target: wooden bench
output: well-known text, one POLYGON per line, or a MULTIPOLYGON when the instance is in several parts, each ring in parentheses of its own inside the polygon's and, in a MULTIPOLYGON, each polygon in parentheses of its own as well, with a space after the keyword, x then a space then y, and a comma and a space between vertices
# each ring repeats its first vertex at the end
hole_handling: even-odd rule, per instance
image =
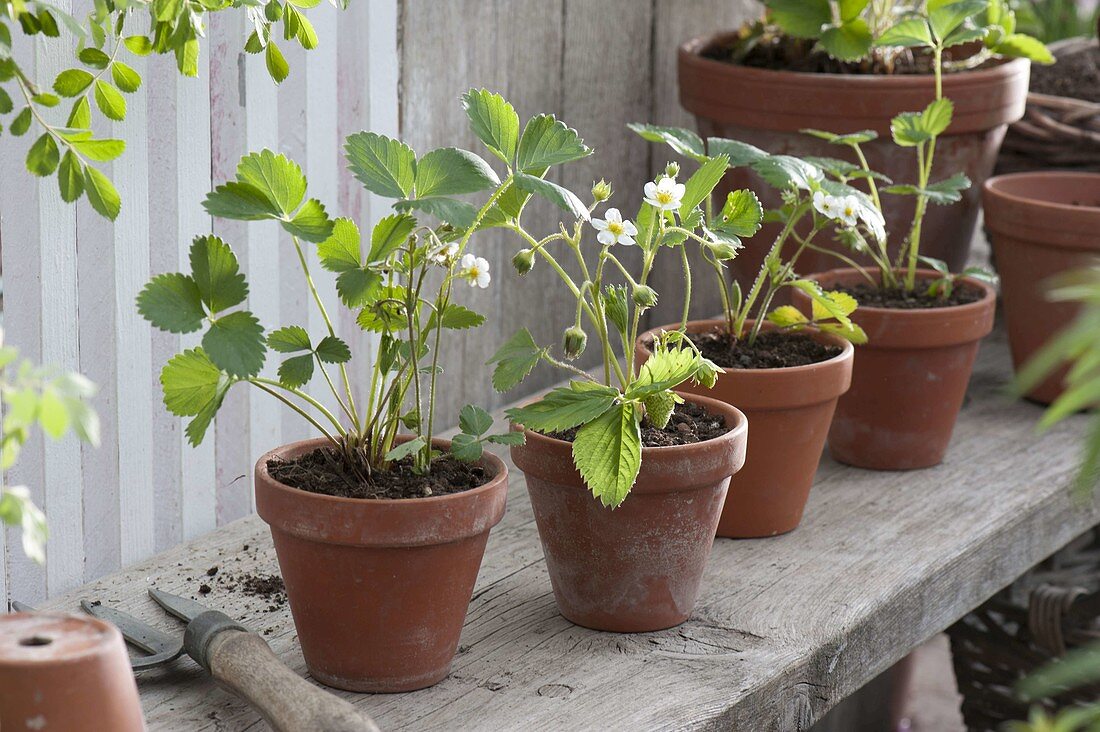
MULTIPOLYGON (((874 677, 1100 519, 1096 506, 1074 499, 1066 488, 1076 468, 1086 418, 1074 417, 1040 438, 1033 430, 1042 408, 1010 400, 1004 393, 1010 369, 1002 330, 998 330, 983 346, 945 464, 918 472, 871 472, 849 468, 824 458, 801 528, 789 535, 761 541, 716 540, 694 616, 679 628, 636 636, 601 633, 574 626, 557 613, 521 473, 512 472, 508 512, 491 537, 451 675, 434 688, 402 695, 349 695, 385 730, 666 729, 804 730, 874 677)), ((225 575, 278 572, 266 525, 252 516, 49 602, 50 609, 76 610, 78 598, 100 599, 167 628, 172 624, 146 597, 146 587, 156 586, 200 599, 265 634, 275 652, 297 672, 306 674, 288 607, 232 591, 212 580, 209 594, 197 594, 214 565, 225 575)), ((151 730, 251 730, 265 727, 248 707, 215 685, 186 657, 169 667, 140 672, 139 686, 151 730)))

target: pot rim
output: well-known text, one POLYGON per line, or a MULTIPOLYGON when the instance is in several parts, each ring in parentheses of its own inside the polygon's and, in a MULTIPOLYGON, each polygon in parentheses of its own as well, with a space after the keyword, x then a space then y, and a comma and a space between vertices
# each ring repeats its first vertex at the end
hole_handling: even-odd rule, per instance
MULTIPOLYGON (((708 412, 719 413, 725 418, 732 417, 738 421, 733 428, 719 436, 703 441, 681 445, 659 446, 642 446, 643 463, 647 454, 657 454, 668 455, 676 451, 698 450, 702 446, 723 441, 737 441, 748 431, 748 420, 745 414, 736 407, 716 399, 673 390, 688 402, 694 402, 706 408, 708 412)), ((572 445, 573 443, 548 436, 514 423, 510 426, 513 431, 522 431, 529 442, 533 436, 536 442, 560 445, 572 445)), ((541 394, 524 402, 525 405, 539 401, 545 395, 541 394)))
MULTIPOLYGON (((823 361, 795 366, 752 369, 740 369, 719 367, 723 373, 752 374, 759 374, 763 377, 772 374, 800 374, 818 370, 853 358, 855 350, 851 342, 839 336, 821 331, 815 328, 806 328, 803 332, 808 331, 840 347, 842 352, 823 361)), ((642 341, 647 337, 662 332, 674 331, 679 329, 677 324, 673 323, 666 326, 659 326, 649 329, 638 336, 636 346, 648 354, 653 353, 642 341)), ((692 332, 692 326, 698 326, 696 333, 713 325, 722 327, 726 321, 718 318, 687 321, 687 331, 692 332)), ((755 319, 746 319, 747 326, 755 323, 755 319)))
MULTIPOLYGON (((717 42, 735 35, 737 31, 726 30, 696 36, 682 43, 678 48, 681 53, 688 55, 699 65, 712 68, 731 68, 745 74, 763 79, 781 77, 805 85, 820 86, 822 78, 834 83, 842 79, 845 85, 886 86, 893 89, 920 88, 933 82, 934 74, 911 74, 897 75, 875 74, 844 74, 828 72, 808 72, 768 69, 730 63, 704 57, 701 52, 717 42)), ((948 79, 962 79, 980 86, 996 78, 1016 73, 1018 67, 1031 64, 1026 58, 1006 59, 989 68, 958 71, 943 75, 944 85, 949 84, 948 79)))
POLYGON ((999 185, 1008 182, 1026 180, 1042 181, 1057 180, 1090 180, 1100 184, 1100 172, 1046 170, 1042 171, 1025 171, 994 176, 984 181, 983 188, 987 195, 1024 207, 1046 209, 1052 212, 1092 215, 1100 215, 1100 205, 1074 205, 1049 201, 1016 194, 1008 191, 999 185))
MULTIPOLYGON (((263 475, 277 491, 337 505, 359 506, 370 505, 431 505, 457 501, 463 498, 487 493, 508 477, 507 465, 500 458, 487 450, 478 462, 492 467, 494 474, 486 483, 468 490, 444 495, 412 498, 373 498, 369 499, 334 496, 309 491, 289 486, 270 475, 267 468, 267 461, 272 458, 294 452, 296 457, 298 449, 303 452, 327 445, 328 441, 323 436, 288 443, 272 449, 262 455, 256 464, 257 473, 263 475)), ((445 448, 450 446, 451 440, 440 438, 432 438, 433 446, 445 448)), ((413 436, 407 435, 398 435, 396 439, 400 442, 408 441, 413 436)))
MULTIPOLYGON (((18 624, 24 621, 33 624, 48 621, 74 621, 96 629, 100 635, 94 641, 77 650, 66 649, 61 656, 45 654, 37 657, 29 653, 19 657, 5 659, 5 665, 31 669, 46 666, 66 666, 83 663, 90 659, 101 658, 112 651, 114 644, 124 642, 120 632, 114 625, 94 616, 83 616, 62 611, 43 611, 39 612, 9 612, 0 623, 7 625, 18 624)), ((4 634, 12 631, 7 628, 3 628, 4 634)))

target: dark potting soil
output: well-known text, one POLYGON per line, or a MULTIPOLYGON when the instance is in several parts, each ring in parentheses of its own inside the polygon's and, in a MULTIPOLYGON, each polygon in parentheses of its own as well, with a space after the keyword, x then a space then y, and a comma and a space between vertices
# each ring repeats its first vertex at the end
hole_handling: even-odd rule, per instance
POLYGON ((752 345, 743 339, 731 342, 729 334, 723 331, 693 335, 692 340, 704 355, 720 367, 734 369, 763 369, 796 367, 822 362, 839 355, 843 350, 839 347, 820 343, 804 333, 773 331, 762 331, 752 345))
POLYGON ((276 458, 269 460, 267 466, 270 475, 283 484, 309 492, 339 497, 367 499, 393 499, 420 498, 458 493, 476 488, 490 481, 493 475, 480 464, 463 463, 447 456, 433 460, 430 474, 421 475, 414 472, 412 458, 405 458, 391 465, 388 471, 373 471, 366 481, 359 479, 330 448, 319 448, 289 461, 276 458))
POLYGON ((280 575, 245 572, 219 572, 219 567, 212 567, 205 575, 215 579, 201 582, 196 590, 201 599, 219 590, 258 598, 267 603, 267 611, 275 611, 285 606, 287 599, 284 581, 280 575))
POLYGON ((955 286, 950 297, 944 298, 927 294, 930 281, 919 281, 911 293, 901 289, 893 290, 886 290, 867 284, 859 284, 851 286, 835 286, 834 288, 853 296, 861 307, 871 307, 891 309, 931 309, 958 306, 976 302, 983 298, 984 292, 979 289, 962 285, 955 286))
MULTIPOLYGON (((643 421, 641 428, 643 447, 661 447, 692 444, 716 438, 730 431, 731 427, 727 426, 723 416, 710 414, 704 407, 691 403, 677 404, 668 424, 661 430, 643 421)), ((572 428, 565 431, 550 433, 546 436, 572 443, 579 428, 572 428)))
MULTIPOLYGON (((707 58, 749 67, 791 72, 867 75, 933 74, 933 60, 930 54, 917 53, 907 50, 891 57, 889 65, 882 59, 877 57, 859 62, 844 62, 833 58, 823 51, 816 49, 817 41, 769 34, 757 40, 754 32, 759 26, 747 24, 741 31, 741 36, 733 38, 727 43, 713 46, 704 50, 702 55, 707 58)), ((976 68, 983 68, 997 62, 987 62, 976 68)))
POLYGON ((1030 91, 1038 93, 1073 98, 1100 103, 1100 46, 1094 42, 1090 47, 1069 53, 1060 54, 1057 63, 1049 66, 1033 65, 1031 71, 1030 91))

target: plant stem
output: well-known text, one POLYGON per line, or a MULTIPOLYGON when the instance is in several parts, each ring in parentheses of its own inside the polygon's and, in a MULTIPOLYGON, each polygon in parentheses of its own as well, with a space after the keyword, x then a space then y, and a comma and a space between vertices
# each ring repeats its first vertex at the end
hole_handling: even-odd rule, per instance
MULTIPOLYGON (((919 161, 920 173, 920 186, 921 192, 918 196, 913 223, 909 238, 905 280, 905 289, 911 293, 915 288, 916 273, 922 228, 922 224, 927 208, 927 196, 923 191, 927 188, 931 176, 937 140, 934 136, 928 143, 927 154, 919 161)), ((934 49, 935 92, 937 102, 942 99, 942 48, 938 43, 934 49)), ((924 149, 922 145, 918 147, 918 157, 924 149)))
POLYGON ((688 322, 692 292, 692 279, 690 265, 686 247, 681 243, 680 250, 682 267, 683 271, 685 292, 681 319, 680 330, 685 331, 688 322))
MULTIPOLYGON (((296 412, 323 434, 338 451, 340 448, 340 442, 330 433, 311 415, 278 392, 271 388, 265 385, 264 380, 254 378, 249 380, 254 386, 271 395, 296 412)), ((301 394, 295 394, 298 396, 304 396, 301 394)), ((277 382, 270 382, 273 383, 277 385, 277 382)))

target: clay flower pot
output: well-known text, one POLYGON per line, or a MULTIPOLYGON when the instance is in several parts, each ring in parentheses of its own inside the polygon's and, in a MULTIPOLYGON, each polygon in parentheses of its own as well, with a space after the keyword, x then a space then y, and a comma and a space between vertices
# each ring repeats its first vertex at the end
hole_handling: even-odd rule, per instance
POLYGON ((146 729, 136 686, 122 636, 114 626, 95 618, 43 613, 17 613, 0 616, 0 728, 7 730, 63 730, 67 732, 142 732, 146 729))
MULTIPOLYGON (((745 413, 752 430, 744 466, 732 477, 716 535, 729 538, 751 538, 772 536, 792 531, 800 523, 839 397, 850 388, 854 347, 839 337, 817 332, 810 334, 815 340, 842 348, 840 355, 823 362, 791 368, 759 369, 723 369, 714 388, 685 384, 681 391, 710 397, 738 407, 745 413)), ((661 332, 676 330, 680 324, 672 324, 643 333, 635 345, 636 360, 641 363, 648 359, 653 336, 661 332)), ((689 321, 687 328, 689 334, 726 330, 725 320, 689 321)))
MULTIPOLYGON (((395 692, 415 690, 437 683, 449 673, 490 530, 503 517, 507 493, 507 468, 500 459, 486 452, 482 464, 495 475, 487 484, 461 493, 414 499, 353 499, 316 494, 283 485, 268 474, 267 461, 273 458, 291 459, 327 444, 323 438, 293 443, 265 454, 255 466, 257 513, 269 524, 305 662, 314 678, 330 686, 360 692, 395 692)), ((446 451, 450 442, 436 439, 436 447, 446 451)))
MULTIPOLYGON (((997 270, 1000 276, 1005 320, 1014 364, 1019 368, 1081 310, 1078 303, 1053 303, 1047 300, 1045 292, 1046 281, 1054 275, 1086 265, 1100 252, 1100 173, 1035 172, 998 176, 987 181, 982 192, 986 226, 990 232, 997 270)), ((1040 402, 1051 403, 1063 392, 1064 368, 1032 390, 1027 397, 1040 402)))
MULTIPOLYGON (((810 127, 841 134, 873 129, 880 138, 863 146, 871 168, 899 182, 911 182, 916 167, 913 155, 900 153, 890 137, 890 120, 900 112, 923 110, 934 98, 933 75, 862 75, 789 72, 742 66, 705 57, 704 52, 728 41, 737 34, 729 32, 692 39, 681 46, 677 55, 681 105, 695 116, 700 134, 744 141, 769 152, 805 156, 846 157, 845 150, 799 132, 810 127)), ((944 74, 944 94, 955 103, 954 121, 937 145, 933 181, 964 171, 974 183, 961 202, 949 207, 931 207, 923 223, 924 254, 946 261, 955 272, 964 267, 975 228, 981 184, 991 174, 1008 124, 1021 118, 1025 109, 1030 67, 1028 60, 1016 59, 986 69, 944 74)), ((779 232, 779 224, 765 225, 733 263, 734 276, 743 282, 757 275, 764 255, 779 232)), ((779 193, 744 168, 730 172, 715 191, 722 199, 729 190, 748 187, 757 192, 767 209, 779 206, 779 193)), ((899 247, 913 217, 915 202, 912 197, 886 196, 884 202, 886 220, 892 222, 894 252, 899 247)), ((809 272, 831 269, 837 262, 827 255, 810 251, 804 254, 799 269, 809 272)))
POLYGON ((721 437, 694 444, 664 447, 642 447, 641 473, 626 500, 616 509, 606 508, 592 496, 572 462, 571 444, 526 429, 527 445, 511 447, 512 460, 524 473, 556 601, 563 616, 581 626, 613 632, 644 632, 669 628, 684 622, 692 612, 731 476, 744 465, 747 425, 746 417, 732 406, 707 398, 684 395, 713 414, 721 414, 732 429, 721 437))
MULTIPOLYGON (((869 343, 857 346, 850 390, 840 398, 828 438, 829 451, 837 461, 858 467, 883 470, 899 470, 929 467, 942 462, 963 400, 981 339, 992 331, 997 292, 990 285, 967 277, 962 282, 985 293, 981 300, 961 306, 907 310, 860 306, 851 318, 866 331, 869 343)), ((839 285, 855 285, 866 281, 855 269, 838 269, 811 276, 827 290, 839 285)), ((793 301, 804 313, 810 313, 810 300, 805 294, 795 290, 793 301)), ((939 276, 931 270, 918 270, 918 278, 939 276)), ((874 277, 878 270, 867 270, 874 277)))

